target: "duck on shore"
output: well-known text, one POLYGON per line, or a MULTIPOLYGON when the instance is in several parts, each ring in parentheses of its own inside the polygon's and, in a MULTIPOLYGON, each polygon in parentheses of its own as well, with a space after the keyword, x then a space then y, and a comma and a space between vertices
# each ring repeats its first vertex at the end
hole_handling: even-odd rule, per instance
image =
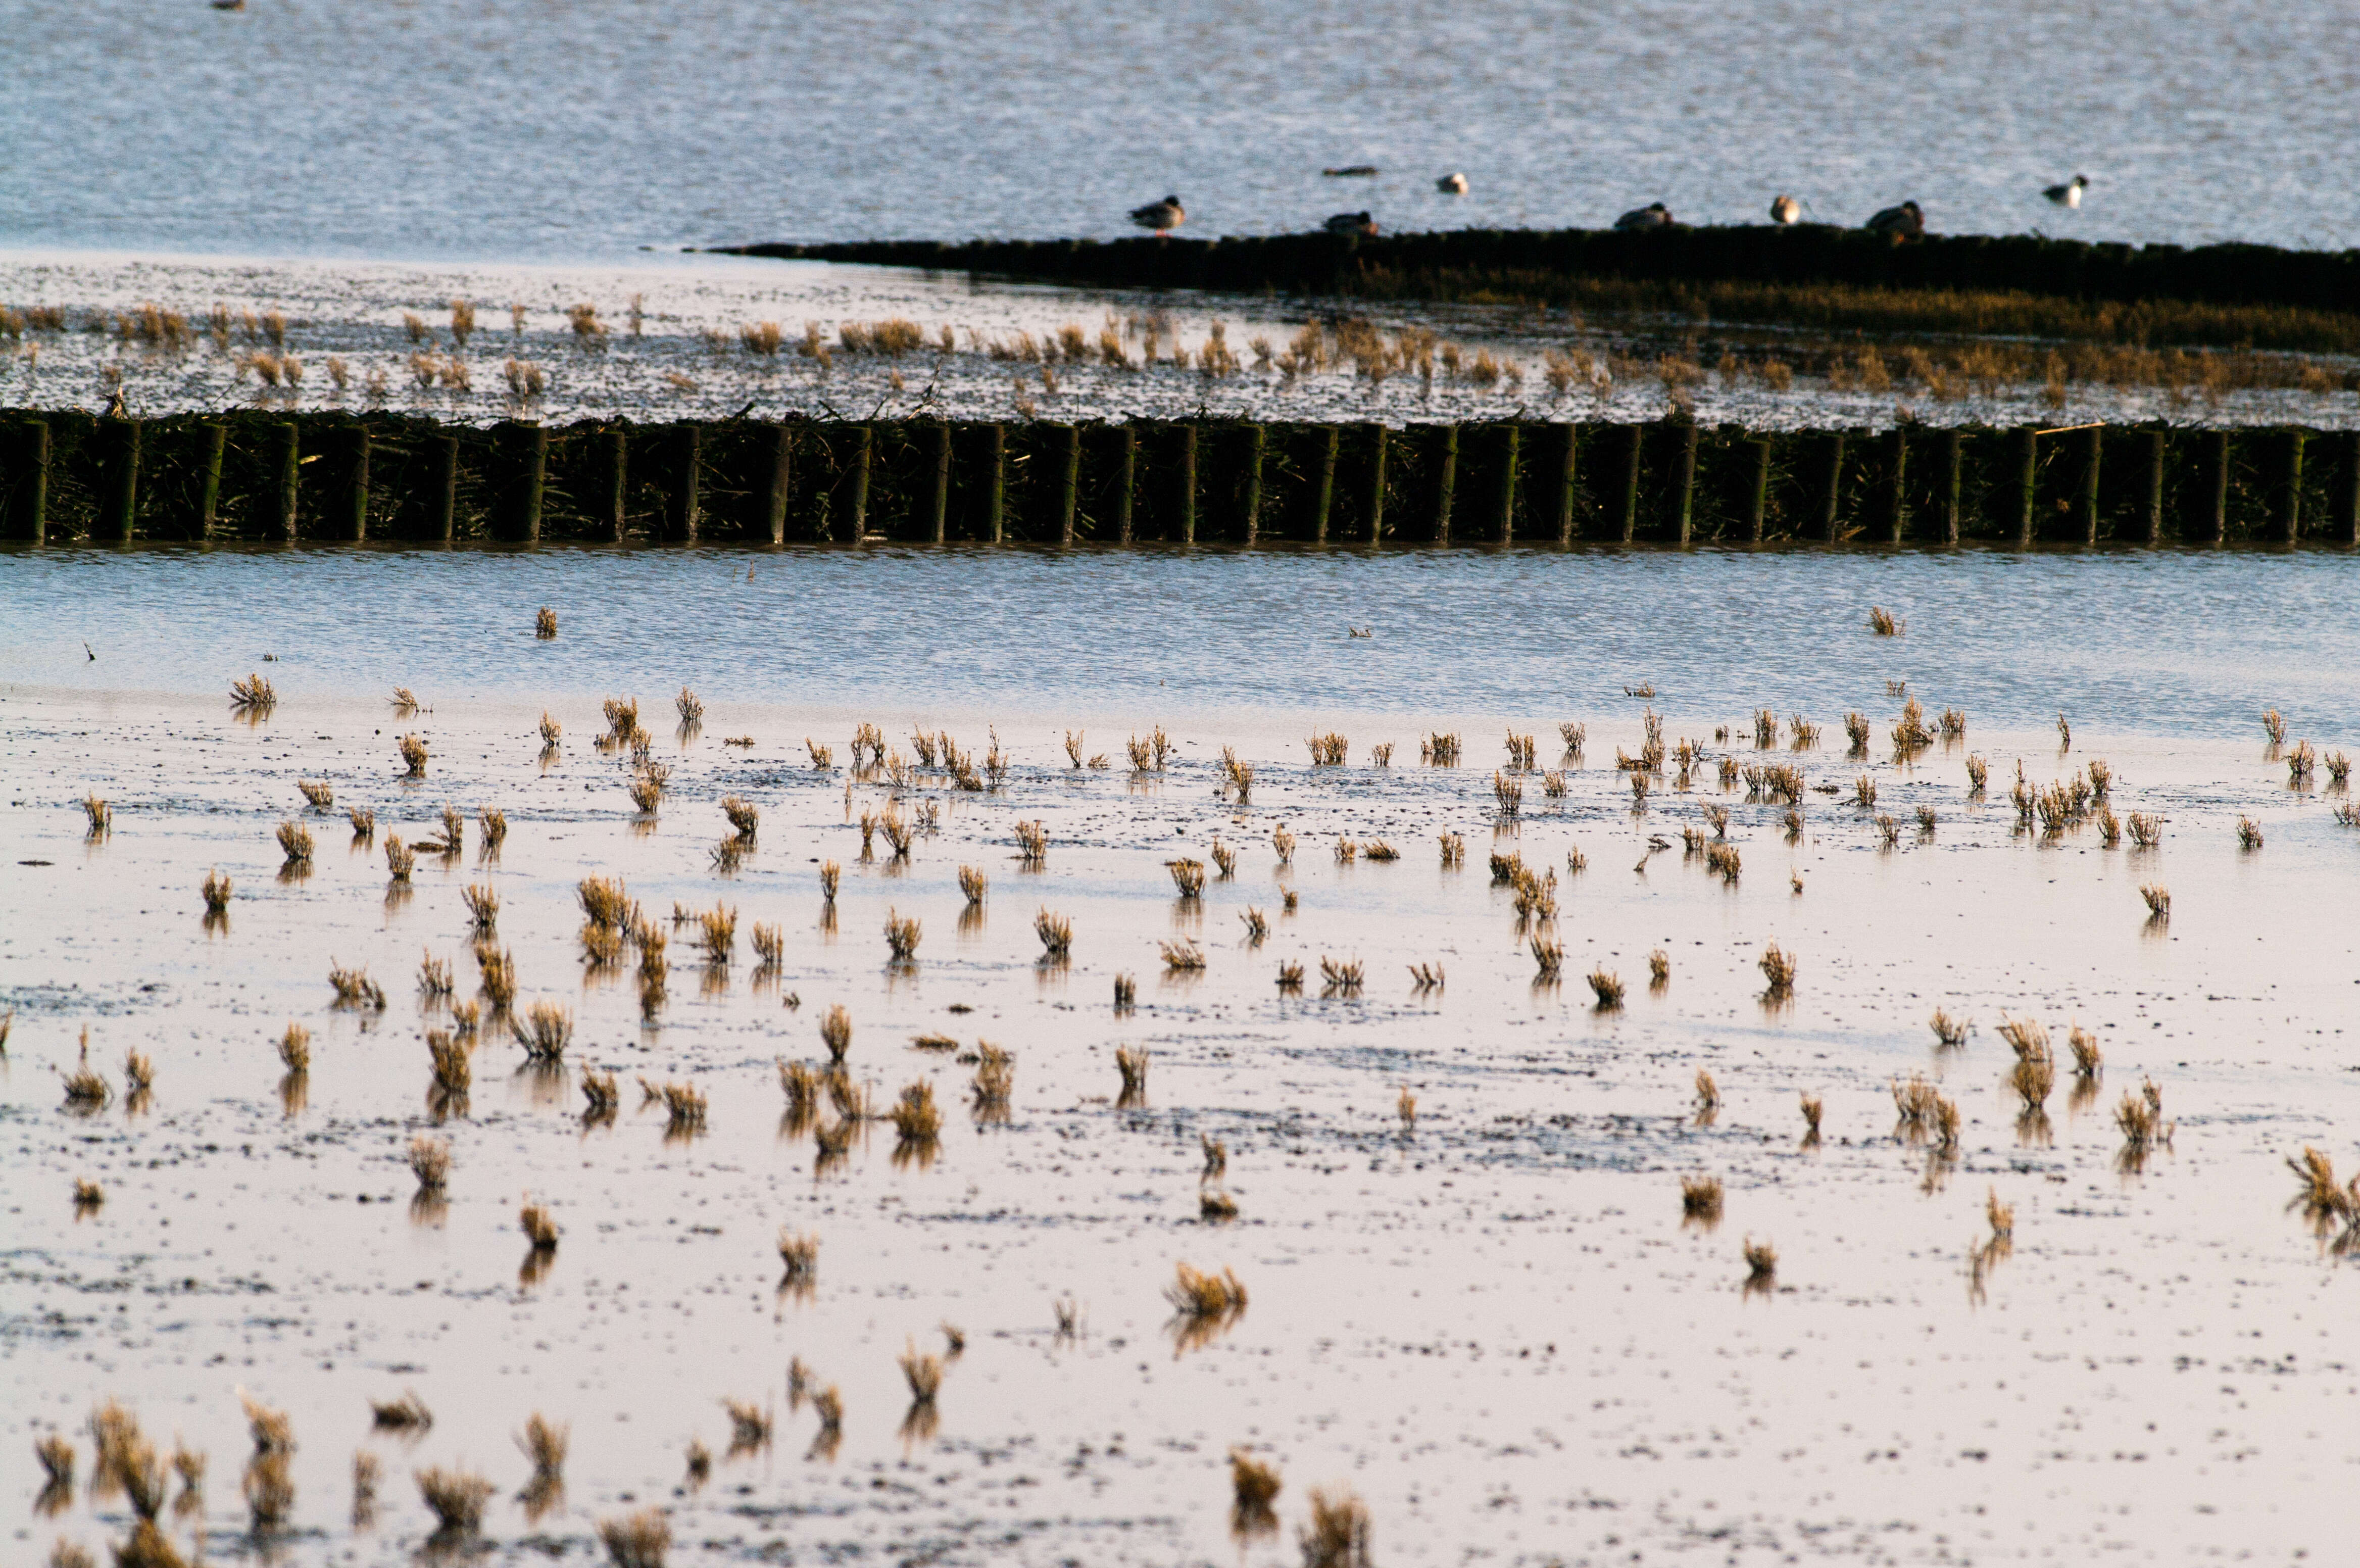
POLYGON ((1791 225, 1799 222, 1802 215, 1802 203, 1791 195, 1781 193, 1775 196, 1769 209, 1769 214, 1774 223, 1782 225, 1791 225))
POLYGON ((1468 192, 1470 186, 1467 176, 1462 172, 1451 172, 1437 180, 1437 189, 1444 193, 1463 195, 1468 192))
POLYGON ((1170 194, 1159 202, 1148 203, 1133 209, 1128 214, 1132 225, 1164 235, 1185 221, 1186 213, 1177 194, 1170 194))
POLYGON ((1884 209, 1874 214, 1863 226, 1869 231, 1888 236, 1897 241, 1921 238, 1925 231, 1922 211, 1915 201, 1906 201, 1896 206, 1884 209))
POLYGON ((1347 213, 1333 214, 1324 221, 1324 229, 1332 234, 1373 236, 1378 233, 1378 226, 1369 211, 1364 210, 1357 213, 1347 213))
POLYGON ((1626 212, 1617 219, 1614 227, 1622 231, 1644 231, 1666 228, 1673 225, 1674 219, 1666 205, 1659 201, 1644 207, 1626 212))

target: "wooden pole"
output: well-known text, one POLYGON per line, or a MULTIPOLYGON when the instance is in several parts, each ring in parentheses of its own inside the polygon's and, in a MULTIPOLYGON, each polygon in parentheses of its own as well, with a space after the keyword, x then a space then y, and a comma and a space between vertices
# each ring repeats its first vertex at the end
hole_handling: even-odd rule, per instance
POLYGON ((1839 431, 1830 433, 1824 490, 1821 537, 1823 543, 1831 545, 1841 542, 1840 509, 1846 440, 1844 433, 1839 431))
POLYGON ((2037 495, 2038 435, 2032 427, 2024 427, 2019 432, 2018 503, 2016 535, 2016 549, 2027 551, 2032 547, 2035 532, 2035 509, 2037 495))
POLYGON ((1451 543, 1451 527, 1459 439, 1459 425, 1451 422, 1441 427, 1441 450, 1439 455, 1432 542, 1438 548, 1448 548, 1451 543))
POLYGON ((678 472, 675 478, 670 533, 673 543, 690 545, 697 544, 701 527, 701 431, 695 424, 683 425, 678 441, 678 472))
POLYGON ((1888 454, 1883 499, 1883 507, 1888 543, 1898 544, 1903 542, 1907 529, 1906 494, 1906 468, 1907 454, 1907 427, 1897 424, 1887 437, 1888 454))
POLYGON ((1945 433, 1944 475, 1942 514, 1943 544, 1947 548, 1957 548, 1961 540, 1961 505, 1963 463, 1963 434, 1954 427, 1945 433))
POLYGON ((934 421, 934 467, 930 502, 932 543, 939 547, 946 543, 947 508, 951 474, 951 427, 946 418, 934 421))
POLYGON ((1503 546, 1513 544, 1514 531, 1514 512, 1521 444, 1521 426, 1512 421, 1503 426, 1497 541, 1503 546))
POLYGON ((2335 492, 2335 515, 2333 526, 2334 542, 2347 547, 2360 544, 2360 431, 2347 433, 2343 439, 2344 470, 2335 492))
POLYGON ((366 543, 368 533, 368 512, 370 501, 370 465, 372 451, 372 436, 366 426, 357 426, 353 434, 350 470, 347 477, 346 510, 346 537, 353 543, 366 543))
POLYGON ((1336 425, 1330 424, 1325 427, 1314 513, 1314 548, 1324 548, 1327 543, 1340 433, 1336 425))
POLYGON ((1635 422, 1624 427, 1626 465, 1622 479, 1621 508, 1618 533, 1620 542, 1626 546, 1633 543, 1638 508, 1644 434, 1643 427, 1635 422))
POLYGON ((2146 543, 2150 548, 2160 545, 2163 538, 2166 444, 2166 435, 2162 430, 2148 432, 2147 471, 2145 491, 2146 543))
POLYGON ((2281 542, 2290 546, 2300 542, 2301 523, 2300 508, 2306 433, 2299 428, 2286 432, 2287 445, 2280 522, 2281 542))
POLYGON ((1557 541, 1560 549, 1569 549, 1574 540, 1576 518, 1575 512, 1580 427, 1569 421, 1563 427, 1556 519, 1557 541))
POLYGON ((2211 484, 2210 516, 2206 524, 2204 543, 2216 547, 2224 543, 2231 458, 2231 442, 2227 431, 2214 431, 2208 437, 2208 452, 2211 484))
POLYGON ((47 421, 27 421, 21 428, 28 474, 16 509, 17 519, 13 532, 17 538, 36 545, 46 544, 46 510, 51 459, 50 426, 47 421))
POLYGON ((1377 548, 1382 543, 1386 491, 1386 463, 1389 432, 1386 426, 1380 422, 1369 426, 1372 449, 1371 474, 1368 509, 1368 543, 1371 549, 1377 548))
POLYGON ((1765 436, 1750 443, 1754 450, 1754 468, 1748 510, 1748 542, 1758 546, 1763 541, 1765 528, 1767 494, 1773 455, 1773 441, 1765 436))
POLYGON ((447 548, 454 542, 459 444, 457 436, 445 434, 436 443, 432 493, 434 510, 431 531, 431 537, 447 548))
POLYGON ((1127 423, 1121 432, 1121 444, 1118 470, 1115 509, 1118 544, 1127 549, 1133 542, 1133 510, 1138 436, 1136 425, 1127 423))
POLYGON ((792 487, 793 439, 792 428, 782 421, 777 424, 766 515, 766 532, 770 546, 774 549, 783 547, 792 487))
POLYGON ((2085 454, 2079 506, 2082 545, 2086 548, 2094 547, 2098 542, 2100 486, 2103 428, 2094 425, 2085 432, 2085 454))
POLYGON ((1243 543, 1247 549, 1257 548, 1267 437, 1265 425, 1256 421, 1248 429, 1249 446, 1241 500, 1243 543))
POLYGON ((619 545, 627 543, 628 523, 628 435, 627 427, 616 426, 606 433, 608 455, 606 507, 610 543, 619 545))
POLYGON ((1079 429, 1074 423, 1064 423, 1060 429, 1061 458, 1059 479, 1059 521, 1058 537, 1059 548, 1070 550, 1075 544, 1080 454, 1079 429))
POLYGON ((1682 421, 1680 455, 1676 477, 1677 497, 1674 520, 1676 547, 1684 550, 1690 547, 1692 535, 1693 497, 1699 431, 1693 418, 1682 421))
POLYGON ((990 467, 987 505, 987 537, 993 545, 1004 543, 1005 525, 1005 450, 1006 433, 1004 425, 995 423, 988 427, 990 467))
POLYGON ((851 503, 851 543, 858 546, 865 542, 866 514, 869 500, 875 439, 874 426, 864 424, 858 427, 855 433, 853 490, 851 503))
POLYGON ((221 476, 227 433, 226 426, 217 423, 205 426, 205 444, 201 487, 198 533, 200 540, 211 540, 216 529, 221 476))
POLYGON ((530 547, 539 544, 545 488, 548 437, 546 427, 537 424, 527 427, 524 433, 525 462, 512 532, 516 541, 530 547))
POLYGON ((113 452, 107 472, 107 487, 102 514, 102 526, 106 536, 116 544, 127 546, 135 541, 141 441, 140 422, 129 419, 111 419, 104 422, 113 428, 113 452))
POLYGON ((1195 543, 1197 437, 1197 429, 1193 423, 1181 428, 1180 523, 1181 527, 1181 543, 1186 547, 1195 543))
POLYGON ((299 426, 290 422, 277 427, 278 471, 273 536, 277 542, 291 543, 298 538, 300 459, 299 426))

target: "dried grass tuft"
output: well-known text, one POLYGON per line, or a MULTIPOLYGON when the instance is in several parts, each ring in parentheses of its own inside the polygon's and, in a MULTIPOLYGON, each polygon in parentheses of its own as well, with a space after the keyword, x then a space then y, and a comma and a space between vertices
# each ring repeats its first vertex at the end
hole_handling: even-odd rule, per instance
POLYGON ((436 1466, 419 1472, 415 1477, 422 1499, 437 1520, 437 1534, 447 1536, 472 1535, 480 1530, 484 1505, 495 1491, 492 1483, 480 1475, 460 1470, 436 1466))

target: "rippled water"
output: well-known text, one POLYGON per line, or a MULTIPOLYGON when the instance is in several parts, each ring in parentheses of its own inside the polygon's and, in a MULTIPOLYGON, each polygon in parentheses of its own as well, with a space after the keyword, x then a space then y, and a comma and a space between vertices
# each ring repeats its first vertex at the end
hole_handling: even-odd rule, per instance
POLYGON ((1198 553, 547 551, 527 554, 319 550, 300 553, 60 552, 0 556, 0 682, 212 695, 275 651, 281 691, 325 696, 407 685, 471 701, 536 702, 548 694, 665 693, 685 683, 749 702, 906 708, 915 720, 938 701, 1035 715, 1248 712, 1285 730, 1286 715, 1423 712, 1533 722, 1643 705, 1622 689, 1652 682, 1663 709, 1730 722, 1771 701, 1823 710, 1858 705, 1863 685, 1907 678, 1931 707, 1958 704, 1989 725, 2038 729, 2065 707, 2076 724, 2156 736, 2230 738, 2256 734, 2257 694, 2322 740, 2360 733, 2360 638, 2344 611, 2360 564, 2338 555, 1701 553, 1198 553), (533 608, 556 607, 564 633, 552 644, 530 637, 533 608), (1900 639, 1865 634, 1872 603, 1906 618, 1900 639))
POLYGON ((1470 5, 1415 0, 1110 7, 1076 3, 667 5, 650 0, 420 0, 370 6, 334 0, 252 0, 242 13, 216 13, 197 0, 96 0, 66 12, 11 0, 0 6, 0 238, 11 243, 217 252, 559 259, 614 257, 639 244, 821 237, 1115 235, 1131 204, 1179 192, 1203 234, 1284 231, 1366 205, 1386 227, 1597 224, 1655 198, 1696 221, 1751 220, 1783 189, 1837 223, 1914 196, 1940 230, 2343 246, 2360 240, 2360 198, 2342 167, 2354 128, 2360 14, 2327 0, 2046 8, 1983 0, 1934 13, 1894 0, 1846 7, 1676 0, 1576 8, 1531 0, 1470 5), (2095 182, 2081 214, 2049 207, 2038 192, 2078 170, 2095 182), (1322 181, 1323 165, 1380 164, 1377 182, 1322 181), (1436 194, 1434 176, 1458 169, 1473 181, 1463 200, 1436 194))

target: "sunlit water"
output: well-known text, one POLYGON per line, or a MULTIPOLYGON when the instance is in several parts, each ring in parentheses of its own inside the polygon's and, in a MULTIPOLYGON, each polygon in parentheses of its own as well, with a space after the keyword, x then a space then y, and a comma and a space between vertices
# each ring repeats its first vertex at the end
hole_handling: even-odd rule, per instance
POLYGON ((1420 0, 1110 7, 1074 3, 665 5, 644 0, 348 3, 264 0, 222 14, 195 0, 98 0, 69 13, 15 0, 0 6, 0 241, 237 254, 559 259, 616 257, 643 243, 915 236, 1116 235, 1131 205, 1177 192, 1201 234, 1297 231, 1336 211, 1368 207, 1386 228, 1596 225, 1654 199, 1691 221, 1754 221, 1780 190, 1843 224, 1913 196, 1938 229, 2191 243, 2231 238, 2322 247, 2360 242, 2360 195, 2344 175, 2355 107, 2346 63, 2360 51, 2360 17, 2329 0, 2043 8, 1984 0, 1935 13, 1894 0, 1841 8, 1678 0, 1579 8, 1527 0, 1472 6, 1420 0), (2094 181, 2081 213, 2049 206, 2040 189, 2080 170, 2094 181), (1378 181, 1322 180, 1323 166, 1379 164, 1378 181), (1433 180, 1464 170, 1470 194, 1443 198, 1433 180))
POLYGON ((1225 1453, 1244 1443, 1284 1473, 1275 1532, 1246 1543, 1252 1568, 1294 1562, 1311 1487, 1350 1486, 1370 1506, 1378 1562, 1868 1561, 2329 1559, 2355 1524, 2344 1446, 2350 1277, 2290 1212, 2286 1157, 2314 1143, 2351 1174, 2353 939, 2340 909, 2360 848, 2326 779, 2291 790, 2260 711, 2329 753, 2360 740, 2342 560, 1961 556, 551 552, 530 554, 65 553, 0 555, 0 1005, 16 1014, 1 1069, 0 1523, 16 1557, 124 1540, 125 1499, 89 1490, 88 1412, 109 1395, 212 1459, 202 1503, 165 1520, 184 1553, 397 1565, 433 1544, 412 1469, 457 1464, 486 1475, 488 1561, 588 1560, 597 1520, 661 1506, 681 1562, 1234 1563, 1225 1453), (453 1019, 415 981, 431 955, 472 992, 466 886, 490 887, 527 1002, 573 1009, 567 1066, 536 1073, 497 1026, 477 1044, 464 1107, 429 1094, 424 1035, 453 1019), (777 1061, 819 1058, 818 1014, 851 1011, 850 1069, 881 1099, 931 1081, 946 1123, 931 1165, 875 1124, 832 1168, 783 1111, 777 1061), (575 881, 617 874, 671 937, 669 995, 648 1027, 629 973, 584 970, 575 881), (2161 817, 2159 848, 2017 831, 2005 795, 2108 761, 2114 810, 2161 817), (1001 791, 847 775, 847 740, 867 721, 904 761, 921 727, 1009 758, 1001 791), (2105 1066, 2019 1122, 2002 1016, 2092 1031, 2105 1066), (292 1417, 294 1507, 280 1533, 248 1533, 240 1387, 292 1417), (1175 1335, 1163 1291, 1178 1263, 1238 1271, 1251 1305, 1200 1348, 1175 1335), (592 747, 606 696, 636 696, 671 783, 652 818, 627 800, 628 760, 592 747), (1615 752, 1638 751, 1647 707, 1709 757, 1633 814, 1615 752), (1007 1124, 978 1124, 965 1064, 911 1047, 922 1032, 1017 1053, 1007 1124), (1896 1132, 1890 1083, 1918 1072, 1959 1105, 1961 1146, 1945 1161, 1896 1132), (511 1436, 536 1409, 573 1429, 564 1497, 536 1510, 511 1436), (1965 741, 1893 760, 1899 683, 1969 718, 1965 741), (1805 770, 1804 829, 1717 779, 1720 756, 1805 770), (1485 865, 1497 850, 1556 875, 1557 918, 1523 927, 1485 865), (943 1347, 945 1321, 965 1332, 931 1424, 912 1418, 896 1355, 943 1347), (2152 1079, 2176 1131, 2144 1164, 2126 1158, 2113 1111, 2152 1079), (386 845, 434 833, 446 803, 465 816, 464 848, 389 884, 386 845), (1509 729, 1538 738, 1519 824, 1498 821, 1494 775, 1509 729), (703 1089, 705 1135, 669 1141, 637 1078, 703 1089), (738 908, 734 962, 708 969, 670 910, 738 908), (32 1441, 73 1436, 84 1483, 42 1511, 32 1441), (1723 805, 1743 874, 1726 883, 1676 842, 1723 805), (447 1198, 417 1203, 402 1151, 418 1133, 451 1140, 447 1198), (791 1360, 844 1394, 839 1447, 788 1396, 791 1360), (1819 745, 1757 753, 1745 719, 1759 706, 1820 724, 1819 745), (60 1105, 83 1031, 114 1099, 88 1118, 60 1105), (414 1388, 437 1420, 413 1439, 374 1431, 366 1403, 414 1388), (713 862, 730 795, 760 811, 759 837, 734 874, 713 862), (1234 1223, 1201 1218, 1202 1136, 1225 1142, 1234 1223), (770 1444, 728 1457, 725 1398, 774 1412, 770 1444), (1221 846, 1238 868, 1181 900, 1164 863, 1221 846), (820 1236, 812 1289, 781 1289, 779 1230, 820 1236), (1800 958, 1794 1000, 1765 1006, 1757 959, 1773 940, 1800 958), (903 863, 858 817, 936 811, 903 863), (366 967, 386 1010, 331 1006, 330 964, 366 967), (1725 1182, 1719 1228, 1681 1224, 1680 1178, 1725 1182), (258 670, 281 695, 259 723, 229 713, 226 682, 258 670), (1133 776, 1123 742, 1165 724, 1179 748, 1164 773, 1133 776), (552 1209, 561 1245, 536 1260, 516 1227, 525 1193, 552 1209), (1145 1105, 1116 1104, 1118 1046, 1152 1053, 1145 1105), (353 1453, 382 1466, 377 1517, 352 1522, 353 1453), (622 1079, 613 1124, 580 1119, 588 1070, 622 1079), (283 872, 275 829, 299 820, 317 841, 309 873, 283 872), (913 966, 885 963, 888 914, 923 922, 913 966), (275 1047, 290 1020, 314 1031, 311 1069, 290 1078, 275 1047), (1040 963, 1039 911, 1073 920, 1070 959, 1040 963), (215 869, 235 883, 225 923, 205 925, 197 887, 215 869), (1776 1247, 1776 1288, 1746 1295, 1746 1241, 1776 1247), (1961 1051, 1934 1049, 1935 1006, 1979 1023, 1961 1051), (1987 1193, 2016 1208, 2012 1253, 1988 1251, 1987 1193), (1463 732, 1460 766, 1419 765, 1435 729, 1463 732), (1165 973, 1158 943, 1201 943, 1201 975, 1165 973), (1218 787, 1225 746, 1256 770, 1246 801, 1218 787), (1349 763, 1310 768, 1305 738, 1333 727, 1349 763), (1534 937, 1563 944, 1563 979, 1537 984, 1534 937), (126 1097, 125 1052, 154 1058, 154 1091, 126 1097), (1322 959, 1365 966, 1360 993, 1322 985, 1322 959), (1592 1007, 1593 966, 1628 984, 1621 1010, 1592 1007), (1802 1144, 1801 1094, 1824 1100, 1824 1143, 1802 1144), (1342 839, 1391 843, 1400 861, 1339 860, 1342 839), (404 783, 394 743, 427 743, 425 776, 404 783), (507 812, 507 842, 487 854, 476 806, 507 812), (756 970, 753 927, 781 932, 779 968, 756 970), (1844 711, 1871 716, 1873 746, 1846 754, 1844 711), (84 793, 112 803, 112 831, 85 837, 84 793), (673 728, 683 684, 706 704, 701 729, 673 728), (332 785, 336 812, 306 812, 298 780, 332 785), (1047 857, 1019 861, 1016 825, 1038 821, 1047 857), (966 910, 957 868, 989 875, 983 909, 966 910), (2139 885, 2169 884, 2172 918, 2149 919, 2139 885), (1588 724, 1584 755, 1558 756, 1559 721, 1588 724), (1697 1071, 1715 1077, 1719 1115, 1694 1115, 1697 1071), (690 1442, 716 1453, 712 1481, 687 1483, 690 1442), (1907 618, 1898 639, 1870 632, 1871 603, 1907 618))

